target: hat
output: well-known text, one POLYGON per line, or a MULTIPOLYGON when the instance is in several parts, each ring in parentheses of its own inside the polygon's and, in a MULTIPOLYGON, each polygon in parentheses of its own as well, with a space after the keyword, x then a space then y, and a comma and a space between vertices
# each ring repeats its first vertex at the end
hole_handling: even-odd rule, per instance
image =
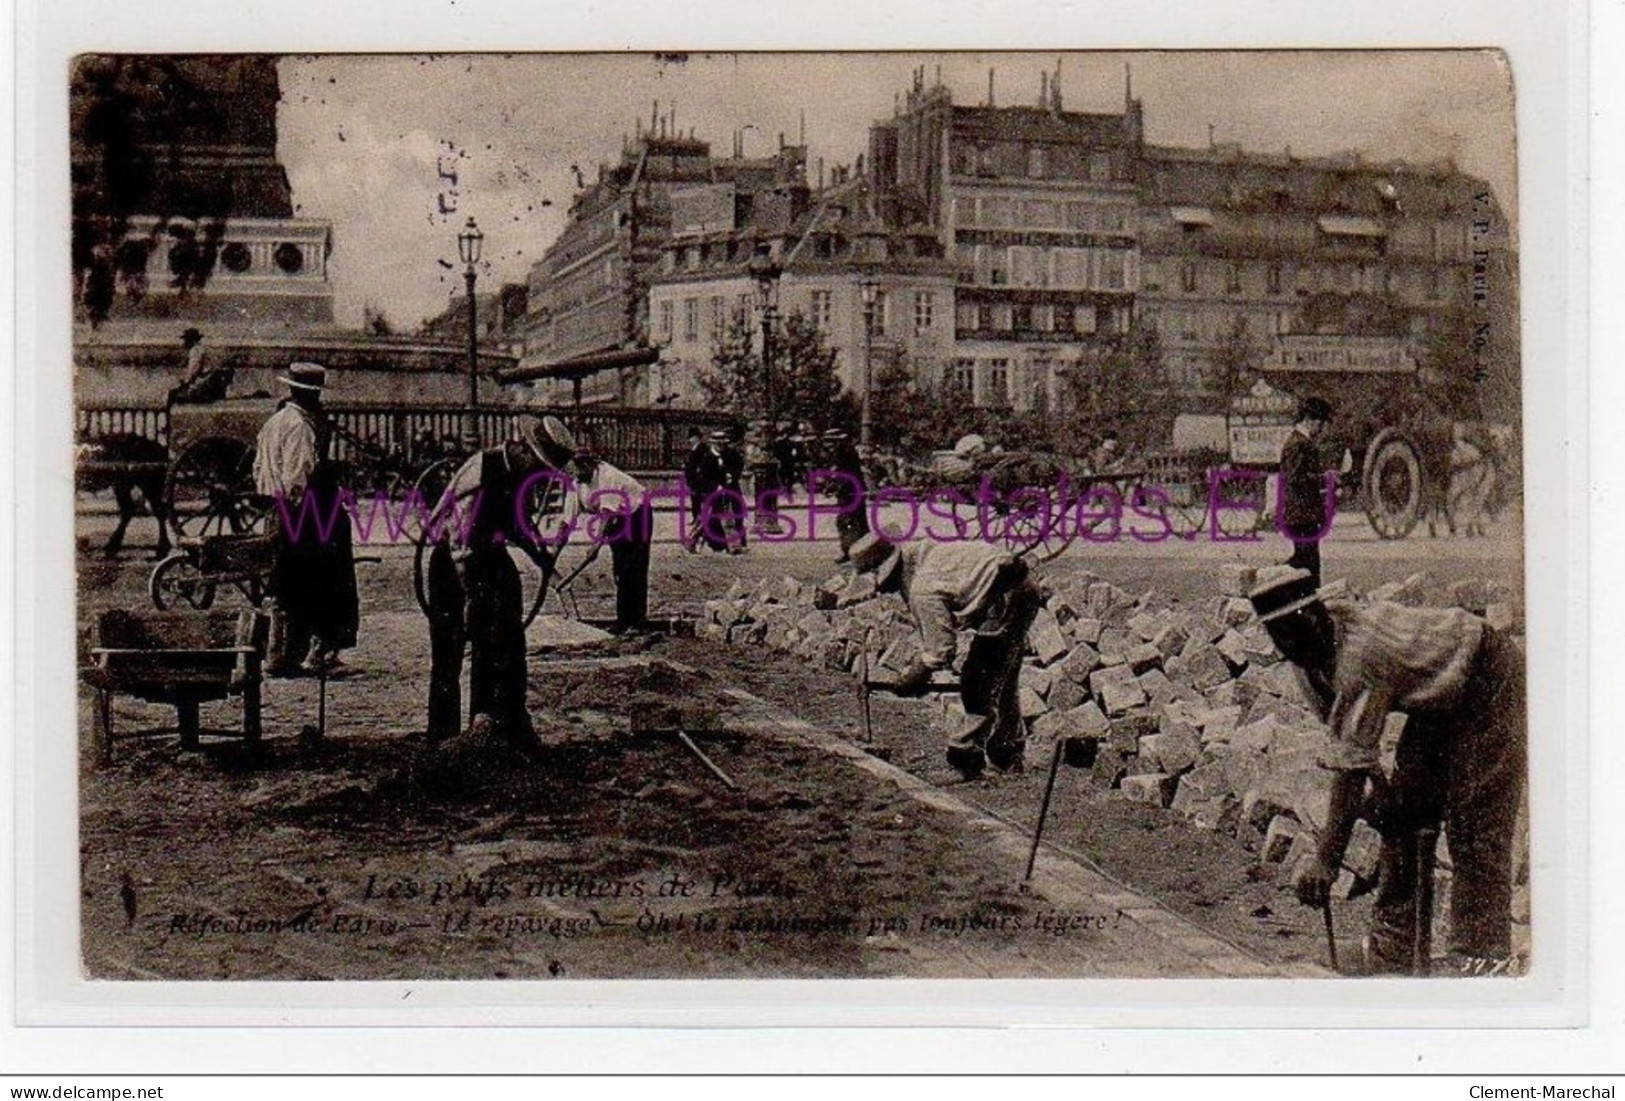
POLYGON ((710 432, 708 437, 711 441, 722 443, 729 442, 730 436, 726 429, 719 428, 710 432))
POLYGON ((986 450, 986 440, 981 436, 976 434, 968 434, 957 441, 952 450, 960 457, 964 457, 986 450))
POLYGON ((840 441, 848 438, 847 433, 843 430, 839 428, 830 428, 823 433, 822 438, 828 441, 840 441))
POLYGON ((868 533, 854 542, 849 552, 853 567, 859 573, 874 572, 878 584, 883 583, 889 579, 901 563, 901 554, 893 544, 875 533, 868 533))
POLYGON ((1321 600, 1321 595, 1312 574, 1307 569, 1283 568, 1257 585, 1248 596, 1261 622, 1268 622, 1285 616, 1321 600))
POLYGON ((324 387, 327 373, 326 368, 318 364, 307 362, 295 362, 289 366, 287 374, 279 380, 292 388, 321 391, 324 387))
POLYGON ((1331 421, 1333 412, 1330 403, 1321 397, 1309 397, 1302 400, 1298 406, 1297 419, 1302 420, 1311 419, 1325 421, 1331 421))
POLYGON ((201 331, 194 327, 189 327, 183 331, 180 338, 183 343, 189 345, 201 341, 203 338, 201 331))
POLYGON ((559 465, 573 458, 577 449, 573 434, 556 416, 526 417, 520 423, 520 432, 523 439, 542 460, 553 465, 559 465))

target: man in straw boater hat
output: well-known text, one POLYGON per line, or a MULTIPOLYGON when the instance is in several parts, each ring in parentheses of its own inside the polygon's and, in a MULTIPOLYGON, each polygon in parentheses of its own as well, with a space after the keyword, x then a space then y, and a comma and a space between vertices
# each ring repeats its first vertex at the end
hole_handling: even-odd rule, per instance
POLYGON ((328 460, 332 426, 320 403, 327 373, 322 365, 296 361, 279 380, 289 392, 257 435, 253 473, 258 494, 272 499, 270 522, 274 558, 266 592, 272 602, 266 671, 271 676, 323 673, 332 676, 346 672, 338 654, 356 644, 359 610, 349 517, 343 505, 336 467, 328 460))
POLYGON ((1302 859, 1292 876, 1295 893, 1306 906, 1324 906, 1357 817, 1364 813, 1382 836, 1378 888, 1366 945, 1368 969, 1380 973, 1407 969, 1416 932, 1417 848, 1409 842, 1418 831, 1444 825, 1452 863, 1450 952, 1456 957, 1505 961, 1509 956, 1514 832, 1526 770, 1526 706, 1523 657, 1514 643, 1479 617, 1459 608, 1417 608, 1386 602, 1357 603, 1320 592, 1308 570, 1276 566, 1249 596, 1278 650, 1301 670, 1308 694, 1331 729, 1331 749, 1323 764, 1332 771, 1329 811, 1314 852, 1302 859), (1379 766, 1379 742, 1390 711, 1407 716, 1389 776, 1379 766), (1369 811, 1365 805, 1368 778, 1374 789, 1369 811))
POLYGON ((847 433, 839 428, 830 428, 823 433, 822 472, 821 485, 830 493, 837 505, 836 523, 840 546, 839 563, 848 561, 855 543, 870 531, 867 509, 867 479, 863 460, 847 433))
POLYGON ((588 446, 577 447, 573 462, 576 479, 564 501, 563 521, 569 533, 586 519, 583 534, 590 542, 590 551, 578 571, 594 560, 605 545, 610 547, 613 580, 616 588, 616 616, 610 633, 623 634, 639 631, 646 626, 648 603, 648 580, 653 530, 653 511, 647 487, 617 467, 601 459, 588 446))
POLYGON ((878 533, 868 533, 855 541, 850 556, 857 572, 874 572, 879 592, 900 592, 908 603, 920 634, 921 651, 890 689, 900 696, 923 695, 935 671, 950 667, 957 650, 957 630, 970 628, 976 632, 960 668, 960 695, 966 716, 948 739, 947 761, 968 780, 980 775, 988 761, 1001 770, 1014 770, 1024 761, 1025 735, 1018 702, 1019 675, 1028 632, 1042 600, 1023 558, 983 541, 890 543, 878 533))
POLYGON ((475 454, 459 468, 436 507, 442 530, 430 554, 427 585, 431 656, 427 733, 431 743, 453 737, 461 731, 460 684, 465 641, 470 654, 469 731, 482 731, 530 752, 539 748, 526 705, 527 673, 523 596, 519 574, 507 548, 517 547, 540 565, 547 585, 558 553, 532 525, 533 503, 551 489, 569 483, 563 471, 577 449, 568 428, 554 417, 523 419, 519 437, 475 454))

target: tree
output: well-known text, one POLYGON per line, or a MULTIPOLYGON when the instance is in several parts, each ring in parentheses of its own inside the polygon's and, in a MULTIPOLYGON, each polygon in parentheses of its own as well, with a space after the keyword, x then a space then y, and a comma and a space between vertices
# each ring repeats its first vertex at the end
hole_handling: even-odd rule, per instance
MULTIPOLYGON (((799 310, 787 315, 774 333, 771 360, 772 419, 855 429, 857 421, 857 400, 844 391, 835 368, 837 354, 825 344, 822 332, 799 310)), ((709 403, 747 419, 767 419, 768 386, 759 346, 759 332, 749 315, 741 311, 732 316, 709 365, 697 373, 698 382, 709 403)))
MULTIPOLYGON (((1152 325, 1135 323, 1125 334, 1107 338, 1098 353, 1068 369, 1062 376, 1062 399, 1073 426, 1080 418, 1096 432, 1114 428, 1129 446, 1146 447, 1169 412, 1164 401, 1162 354, 1159 334, 1152 325)), ((1072 438, 1078 437, 1074 427, 1072 438)))
POLYGON ((1249 374, 1259 370, 1265 351, 1253 341, 1243 317, 1238 316, 1233 322, 1222 343, 1209 353, 1209 378, 1212 390, 1220 400, 1220 411, 1227 411, 1231 401, 1245 389, 1249 374))

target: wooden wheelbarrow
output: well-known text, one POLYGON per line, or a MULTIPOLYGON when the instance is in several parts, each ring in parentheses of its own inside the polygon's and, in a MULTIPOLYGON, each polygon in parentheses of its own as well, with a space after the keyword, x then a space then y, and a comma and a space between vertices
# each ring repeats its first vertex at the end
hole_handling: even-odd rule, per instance
POLYGON ((242 700, 242 726, 240 732, 209 730, 209 735, 239 738, 254 746, 262 734, 261 700, 262 666, 268 628, 267 616, 250 608, 239 612, 156 612, 111 610, 99 614, 94 626, 89 666, 83 678, 97 690, 96 739, 101 762, 110 764, 115 739, 167 734, 178 728, 181 748, 194 751, 201 745, 200 704, 235 697, 242 700), (171 705, 177 712, 177 728, 157 728, 123 734, 113 729, 112 698, 119 692, 148 702, 171 705))

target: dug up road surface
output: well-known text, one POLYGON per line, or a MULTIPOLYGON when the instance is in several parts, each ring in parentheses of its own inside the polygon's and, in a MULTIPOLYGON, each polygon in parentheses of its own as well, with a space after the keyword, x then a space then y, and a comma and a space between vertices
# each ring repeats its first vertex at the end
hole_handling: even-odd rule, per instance
MULTIPOLYGON (((1062 767, 1034 877, 1022 882, 1048 761, 1030 761, 1026 773, 960 784, 941 759, 940 714, 928 703, 873 697, 873 738, 864 738, 856 684, 779 655, 686 637, 615 643, 564 617, 543 616, 531 627, 531 710, 545 746, 535 758, 469 738, 431 749, 421 734, 428 673, 425 623, 412 601, 409 552, 384 547, 380 563, 360 566, 364 621, 353 677, 329 684, 327 738, 316 744, 296 734, 317 712, 314 680, 268 682, 265 744, 250 757, 237 742, 206 742, 203 753, 181 753, 172 736, 121 741, 111 766, 90 754, 91 691, 80 688, 82 957, 87 974, 102 979, 385 979, 1329 976, 1321 917, 1298 906, 1258 861, 1256 835, 1223 836, 1092 786, 1086 773, 1062 767), (682 725, 731 787, 672 733, 682 725)), ((816 582, 832 570, 828 546, 762 548, 742 557, 689 556, 667 542, 655 547, 654 599, 677 610, 724 591, 731 580, 791 575, 816 582)), ((1375 584, 1462 554, 1477 573, 1511 568, 1491 544, 1455 542, 1360 552, 1361 584, 1375 584)), ((106 607, 141 607, 149 563, 134 550, 115 563, 81 555, 79 621, 106 607)), ((1181 597, 1200 596, 1216 561, 1124 557, 1087 565, 1127 587, 1165 584, 1181 597)), ((173 724, 173 712, 120 697, 114 710, 121 730, 173 724)), ((1339 904, 1339 930, 1352 938, 1364 924, 1364 899, 1339 904)), ((610 591, 602 563, 582 583, 582 612, 610 591)), ((205 707, 204 726, 233 726, 233 708, 205 707)))

